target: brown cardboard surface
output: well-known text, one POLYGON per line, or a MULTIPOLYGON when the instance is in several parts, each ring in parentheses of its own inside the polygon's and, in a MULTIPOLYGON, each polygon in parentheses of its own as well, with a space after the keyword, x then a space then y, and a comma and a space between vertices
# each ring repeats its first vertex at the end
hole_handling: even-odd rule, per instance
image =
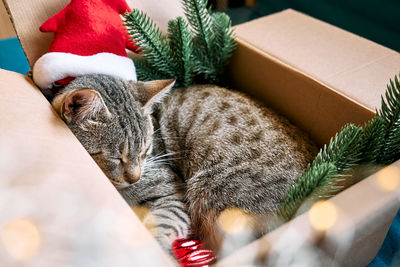
POLYGON ((0 86, 1 90, 0 105, 0 168, 1 172, 0 187, 0 266, 19 266, 25 262, 32 266, 65 266, 69 265, 94 266, 161 266, 175 266, 139 221, 132 211, 64 123, 59 118, 41 93, 27 77, 11 72, 0 70, 0 86), (27 221, 35 225, 39 234, 37 239, 29 240, 32 244, 39 241, 39 246, 31 256, 15 252, 13 242, 4 238, 7 225, 13 225, 18 220, 27 221))
MULTIPOLYGON (((362 124, 374 116, 373 112, 356 103, 354 100, 347 98, 340 94, 325 86, 318 81, 310 77, 305 75, 300 71, 272 56, 266 51, 253 46, 252 44, 245 40, 244 41, 237 32, 238 48, 233 57, 230 64, 230 74, 231 80, 235 87, 253 96, 284 115, 311 135, 316 142, 321 146, 329 142, 330 138, 342 128, 345 124, 350 123, 362 124)), ((256 23, 260 21, 253 21, 256 23)))
MULTIPOLYGON (((22 0, 3 0, 11 15, 14 25, 16 31, 28 60, 29 63, 32 67, 36 60, 48 50, 53 37, 53 33, 41 33, 39 30, 39 26, 50 17, 57 13, 68 4, 69 0, 59 0, 55 1, 43 0, 32 0, 28 1, 22 0)), ((144 0, 127 0, 128 4, 133 8, 137 8, 146 12, 162 30, 166 30, 168 20, 183 14, 182 8, 179 0, 169 0, 157 1, 157 8, 155 8, 155 2, 144 0)))
POLYGON ((306 76, 316 80, 325 86, 339 93, 352 99, 373 111, 380 106, 380 95, 385 91, 388 80, 400 71, 400 54, 394 51, 358 36, 321 21, 317 20, 293 10, 286 10, 281 12, 239 25, 235 29, 237 35, 252 46, 267 52, 272 57, 300 71, 306 76))
POLYGON ((0 2, 0 39, 14 37, 16 36, 13 26, 11 22, 8 14, 4 6, 3 2, 0 2))

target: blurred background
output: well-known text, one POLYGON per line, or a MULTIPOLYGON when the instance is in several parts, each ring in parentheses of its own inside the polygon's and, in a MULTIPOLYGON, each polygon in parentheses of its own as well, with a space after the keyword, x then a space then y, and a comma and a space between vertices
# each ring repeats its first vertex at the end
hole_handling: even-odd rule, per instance
MULTIPOLYGON (((210 0, 209 5, 212 9, 228 13, 231 17, 234 25, 289 8, 291 8, 344 29, 399 52, 400 50, 400 0, 354 0, 350 1, 344 0, 210 0)), ((0 1, 0 68, 9 70, 25 74, 30 70, 29 66, 2 1, 0 1)), ((378 255, 375 259, 369 266, 391 266, 395 262, 400 263, 400 213, 398 213, 394 220, 381 249, 378 255)))

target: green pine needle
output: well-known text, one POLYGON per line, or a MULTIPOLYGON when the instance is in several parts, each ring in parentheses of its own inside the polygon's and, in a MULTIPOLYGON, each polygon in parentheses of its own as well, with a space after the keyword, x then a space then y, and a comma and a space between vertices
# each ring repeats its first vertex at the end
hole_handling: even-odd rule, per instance
POLYGON ((363 132, 361 127, 358 127, 352 124, 346 126, 333 138, 332 138, 328 146, 325 145, 324 147, 317 156, 313 164, 320 164, 326 162, 330 162, 336 166, 339 173, 344 171, 356 165, 360 162, 362 151, 364 145, 362 141, 363 139, 363 132))
POLYGON ((330 142, 328 146, 325 145, 313 162, 300 177, 297 183, 290 188, 279 206, 277 210, 277 216, 286 221, 291 219, 296 213, 301 205, 307 200, 315 201, 319 199, 325 199, 330 197, 349 186, 361 178, 365 177, 370 174, 372 170, 376 170, 380 168, 382 164, 389 164, 400 158, 400 84, 399 79, 396 75, 393 82, 391 79, 384 97, 382 99, 381 110, 377 111, 377 116, 364 125, 364 129, 350 124, 342 129, 330 142))
POLYGON ((196 83, 211 83, 220 84, 228 61, 236 47, 236 45, 231 28, 231 20, 226 14, 220 13, 213 14, 210 9, 207 9, 207 0, 182 0, 184 12, 187 20, 180 18, 168 22, 168 36, 164 35, 148 16, 144 13, 138 10, 134 10, 129 14, 125 15, 125 23, 129 33, 143 51, 142 54, 144 59, 139 61, 138 72, 138 78, 141 80, 147 80, 156 79, 160 77, 177 79, 175 86, 188 86, 196 83))
POLYGON ((365 147, 363 150, 363 157, 362 162, 366 164, 379 164, 379 158, 381 157, 380 152, 383 147, 385 142, 386 128, 387 126, 385 120, 381 116, 377 115, 364 126, 364 137, 365 147))
POLYGON ((140 79, 142 81, 148 81, 160 79, 167 79, 171 78, 168 74, 162 73, 159 72, 158 69, 154 68, 146 59, 142 57, 137 57, 139 58, 134 58, 134 61, 136 69, 137 75, 140 79))
POLYGON ((400 95, 400 84, 399 80, 397 76, 395 76, 394 81, 390 79, 385 95, 386 99, 382 99, 381 110, 377 113, 387 122, 387 131, 384 140, 385 140, 381 154, 379 158, 378 163, 385 164, 389 164, 400 157, 400 95))
POLYGON ((212 42, 213 35, 212 18, 208 9, 207 8, 207 1, 203 0, 182 0, 184 13, 194 33, 197 40, 196 44, 201 50, 205 52, 208 58, 212 58, 211 54, 213 53, 212 46, 211 42, 212 42))
POLYGON ((338 173, 336 167, 334 164, 327 162, 322 163, 311 166, 301 175, 296 184, 292 185, 289 189, 286 196, 281 203, 278 208, 277 213, 278 216, 286 221, 290 220, 293 217, 297 210, 306 198, 317 188, 325 183, 329 183, 334 176, 335 178, 338 173))
POLYGON ((178 85, 176 86, 188 86, 193 83, 193 70, 194 66, 193 51, 193 39, 191 34, 187 23, 182 17, 178 17, 177 19, 169 21, 168 26, 168 35, 170 42, 171 51, 172 51, 175 64, 175 67, 179 73, 177 81, 178 85))
POLYGON ((227 14, 220 12, 219 12, 212 14, 214 22, 215 42, 218 49, 216 52, 217 53, 216 58, 218 60, 217 64, 219 65, 221 70, 223 70, 228 60, 232 55, 236 47, 236 43, 233 36, 233 32, 231 29, 231 20, 227 14))
POLYGON ((176 75, 172 61, 173 63, 172 53, 167 38, 147 15, 142 11, 134 9, 131 13, 125 15, 125 23, 129 33, 139 46, 142 51, 142 53, 153 67, 157 69, 159 73, 164 73, 170 78, 174 78, 176 75))

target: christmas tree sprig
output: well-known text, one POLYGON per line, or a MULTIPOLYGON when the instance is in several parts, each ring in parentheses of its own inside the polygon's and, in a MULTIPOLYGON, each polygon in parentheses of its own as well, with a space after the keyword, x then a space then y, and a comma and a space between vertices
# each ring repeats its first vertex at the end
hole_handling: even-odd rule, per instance
POLYGON ((329 145, 323 147, 313 162, 307 168, 297 181, 289 190, 277 210, 277 215, 280 220, 287 221, 294 217, 299 208, 306 200, 311 201, 328 198, 352 184, 359 178, 348 172, 358 166, 371 166, 391 164, 400 158, 400 85, 398 76, 395 76, 394 81, 391 79, 385 94, 385 99, 382 97, 381 109, 376 112, 376 116, 361 128, 351 124, 345 127, 331 140, 329 145))
POLYGON ((224 71, 229 59, 232 55, 236 45, 231 28, 231 20, 225 13, 213 13, 207 8, 207 0, 182 0, 183 8, 187 21, 182 16, 168 22, 168 34, 163 34, 151 19, 143 12, 135 9, 130 13, 125 16, 125 23, 130 35, 142 49, 142 58, 134 59, 136 66, 139 80, 146 81, 148 80, 173 78, 177 79, 176 86, 187 86, 197 83, 214 83, 218 84, 222 82, 224 71))
MULTIPOLYGON (((146 60, 148 63, 148 67, 155 69, 158 73, 172 77, 176 75, 173 62, 172 52, 170 48, 169 43, 166 37, 148 16, 142 11, 134 9, 133 11, 125 16, 125 22, 130 34, 142 50, 142 54, 146 54, 146 60)), ((137 72, 140 76, 141 69, 137 72)), ((141 66, 139 64, 138 70, 141 66)), ((146 76, 152 76, 150 74, 146 76)))

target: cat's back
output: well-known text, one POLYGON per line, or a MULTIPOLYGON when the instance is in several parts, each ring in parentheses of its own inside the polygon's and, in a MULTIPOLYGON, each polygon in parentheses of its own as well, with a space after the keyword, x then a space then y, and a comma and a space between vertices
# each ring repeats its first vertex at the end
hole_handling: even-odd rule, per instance
MULTIPOLYGON (((162 105, 159 119, 161 131, 168 151, 177 153, 175 162, 185 179, 201 176, 202 184, 211 179, 213 184, 207 185, 219 190, 226 186, 226 179, 234 185, 238 186, 238 182, 244 188, 251 190, 256 186, 271 188, 275 183, 277 194, 282 194, 288 186, 302 171, 315 155, 317 151, 315 146, 304 133, 295 127, 282 117, 240 93, 210 85, 200 85, 191 87, 174 89, 162 105)), ((198 187, 208 187, 204 183, 198 187)))

